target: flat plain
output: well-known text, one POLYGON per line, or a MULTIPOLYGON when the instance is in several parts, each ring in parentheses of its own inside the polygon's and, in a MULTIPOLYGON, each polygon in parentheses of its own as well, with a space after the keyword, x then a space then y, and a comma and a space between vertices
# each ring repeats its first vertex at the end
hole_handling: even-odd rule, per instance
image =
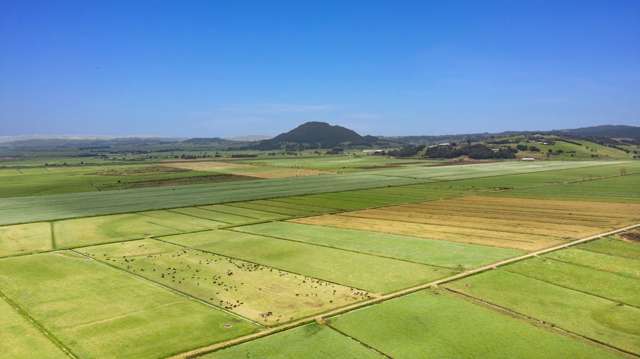
POLYGON ((260 177, 254 171, 295 174, 291 177, 173 186, 98 191, 46 190, 40 195, 0 198, 0 349, 8 358, 40 357, 117 358, 203 357, 212 358, 264 357, 429 358, 526 358, 620 358, 640 356, 640 300, 640 243, 635 229, 565 248, 577 240, 640 223, 640 186, 636 186, 640 164, 627 161, 541 161, 534 163, 508 161, 480 164, 436 166, 428 161, 397 160, 381 157, 336 156, 323 158, 253 159, 226 162, 200 161, 161 163, 162 171, 141 166, 97 166, 84 168, 106 177, 138 179, 151 174, 157 181, 202 173, 260 177), (552 252, 537 255, 538 251, 554 247, 552 252), (513 263, 502 263, 529 254, 513 263))

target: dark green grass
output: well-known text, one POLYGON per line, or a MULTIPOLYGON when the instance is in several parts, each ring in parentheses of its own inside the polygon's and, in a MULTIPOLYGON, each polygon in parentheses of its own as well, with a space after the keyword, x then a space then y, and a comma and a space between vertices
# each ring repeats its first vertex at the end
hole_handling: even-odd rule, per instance
POLYGON ((453 270, 374 256, 290 241, 231 231, 219 230, 213 231, 166 237, 162 240, 256 263, 352 287, 380 293, 389 292, 427 282, 454 274, 453 270))
POLYGON ((635 354, 640 354, 640 309, 628 306, 609 300, 520 275, 503 270, 494 270, 447 284, 450 288, 528 316, 553 324, 561 328, 635 354))
POLYGON ((304 358, 313 359, 339 358, 354 359, 365 359, 384 358, 384 356, 348 337, 344 336, 328 327, 315 324, 311 324, 289 330, 263 338, 255 340, 206 355, 200 358, 216 359, 257 358, 282 359, 304 358))
POLYGON ((156 186, 177 185, 186 185, 200 183, 220 182, 251 178, 246 177, 200 171, 194 171, 178 169, 156 165, 148 164, 146 165, 128 165, 51 167, 12 169, 0 169, 0 180, 3 184, 0 188, 0 197, 9 197, 43 195, 99 191, 156 186))
POLYGON ((549 331, 441 291, 423 291, 359 310, 331 319, 330 323, 339 330, 381 351, 394 358, 492 358, 519 359, 536 358, 616 358, 617 356, 597 347, 549 331))
POLYGON ((419 263, 446 267, 456 270, 466 269, 494 262, 524 253, 518 250, 483 246, 428 239, 366 231, 335 228, 287 222, 273 222, 240 227, 235 229, 244 232, 286 239, 344 249, 410 261, 419 263))

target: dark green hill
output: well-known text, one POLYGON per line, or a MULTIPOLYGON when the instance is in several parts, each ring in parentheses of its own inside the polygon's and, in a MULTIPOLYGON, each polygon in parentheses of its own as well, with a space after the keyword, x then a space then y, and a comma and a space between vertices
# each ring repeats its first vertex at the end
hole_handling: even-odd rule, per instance
POLYGON ((300 145, 304 147, 320 148, 329 148, 341 145, 369 145, 379 140, 375 137, 371 136, 362 136, 354 131, 338 125, 333 125, 323 122, 307 122, 290 131, 279 135, 269 140, 262 141, 256 146, 261 149, 270 149, 279 148, 285 145, 293 144, 300 145))

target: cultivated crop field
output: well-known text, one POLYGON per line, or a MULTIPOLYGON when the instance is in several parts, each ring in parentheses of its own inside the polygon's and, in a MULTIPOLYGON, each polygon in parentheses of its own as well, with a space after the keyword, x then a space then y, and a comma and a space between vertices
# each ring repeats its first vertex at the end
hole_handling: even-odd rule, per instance
POLYGON ((208 184, 0 198, 0 357, 5 358, 457 358, 632 358, 640 356, 640 171, 638 162, 503 162, 432 167, 430 163, 340 157, 206 162, 180 162, 160 164, 187 171, 210 172, 267 167, 275 171, 312 171, 314 175, 208 184), (331 173, 346 168, 346 174, 331 173))

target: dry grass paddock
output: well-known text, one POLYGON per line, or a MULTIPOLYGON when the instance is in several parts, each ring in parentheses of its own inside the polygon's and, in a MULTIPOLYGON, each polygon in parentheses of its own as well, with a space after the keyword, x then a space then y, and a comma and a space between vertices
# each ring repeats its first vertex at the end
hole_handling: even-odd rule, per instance
POLYGON ((294 222, 357 229, 363 229, 435 239, 521 249, 526 250, 536 250, 559 244, 563 242, 595 234, 640 221, 640 204, 630 204, 575 201, 567 201, 472 196, 468 197, 347 212, 335 215, 328 215, 296 219, 294 222))

